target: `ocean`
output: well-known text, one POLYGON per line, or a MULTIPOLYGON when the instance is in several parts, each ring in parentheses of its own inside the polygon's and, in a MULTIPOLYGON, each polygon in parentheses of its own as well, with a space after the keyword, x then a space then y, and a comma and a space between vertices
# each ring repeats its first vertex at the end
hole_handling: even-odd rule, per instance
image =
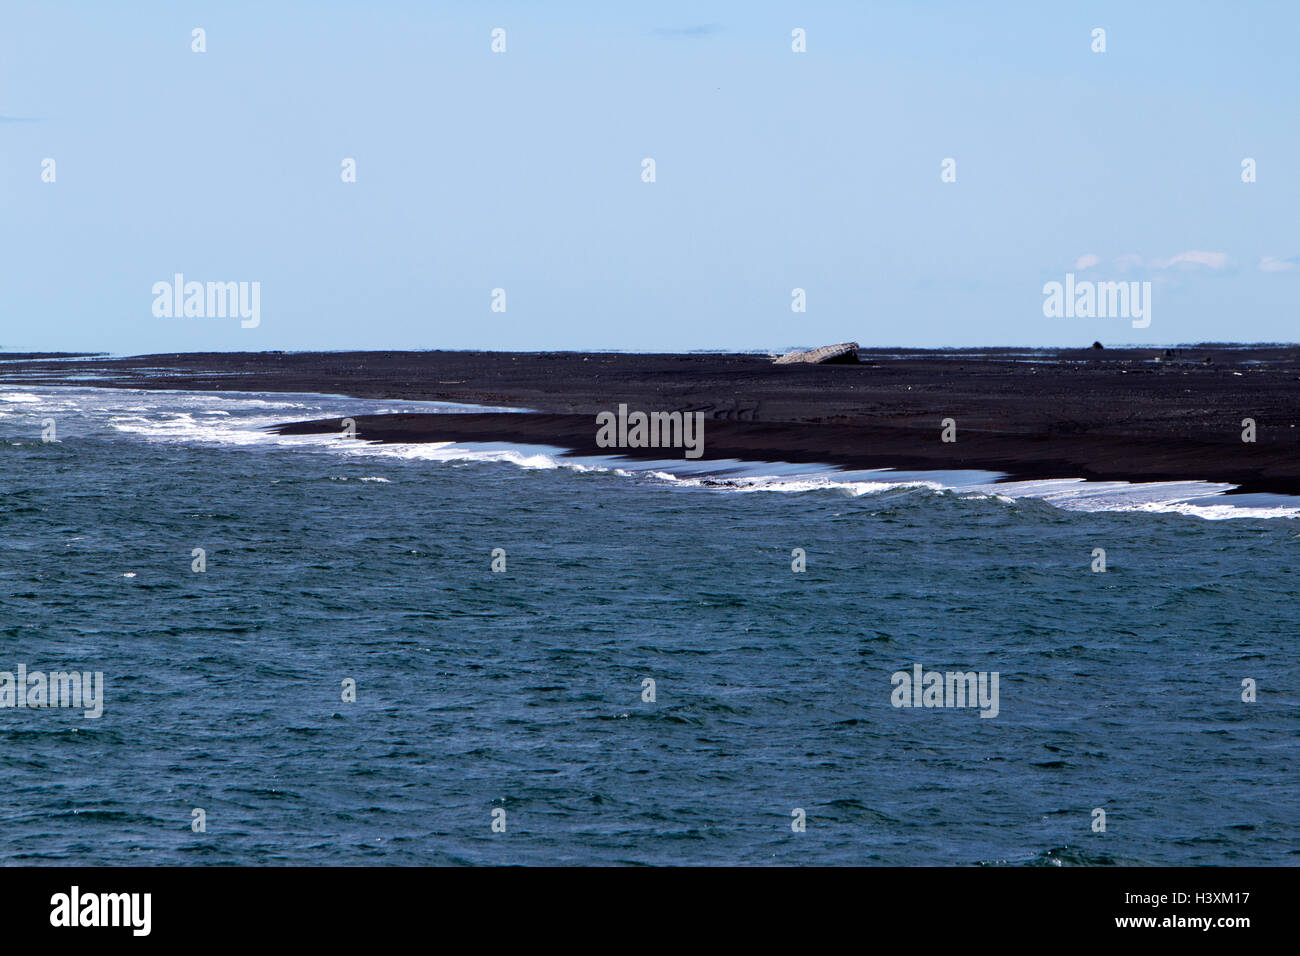
POLYGON ((890 864, 913 865, 1297 864, 1300 858, 1300 672, 1296 650, 1300 501, 1264 496, 1224 498, 1222 485, 1053 482, 993 483, 993 474, 866 472, 763 463, 565 459, 553 448, 369 444, 340 437, 276 437, 265 429, 280 422, 392 411, 470 411, 474 408, 329 396, 28 387, 0 387, 0 672, 102 674, 102 715, 0 697, 0 762, 8 794, 0 806, 0 861, 11 864, 890 864), (916 669, 996 676, 996 706, 927 706, 901 682, 916 669))

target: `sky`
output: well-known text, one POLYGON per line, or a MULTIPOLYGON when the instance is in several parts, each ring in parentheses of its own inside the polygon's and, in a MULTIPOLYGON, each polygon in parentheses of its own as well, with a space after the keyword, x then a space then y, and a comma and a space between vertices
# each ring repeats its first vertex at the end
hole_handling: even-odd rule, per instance
POLYGON ((1292 2, 650 2, 147 2, 5 2, 0 8, 0 350, 94 350, 118 353, 263 349, 772 350, 854 340, 865 346, 1050 346, 1298 341, 1300 295, 1300 5, 1292 2), (1045 316, 1045 284, 1079 281, 1150 283, 1150 325, 1136 329, 1127 317, 1045 316), (259 283, 258 324, 226 316, 157 316, 155 285, 184 281, 259 283), (355 182, 344 182, 343 160, 355 160, 355 182), (1254 160, 1255 182, 1242 182, 1245 159, 1254 160), (505 52, 492 51, 495 29, 504 30, 505 52))

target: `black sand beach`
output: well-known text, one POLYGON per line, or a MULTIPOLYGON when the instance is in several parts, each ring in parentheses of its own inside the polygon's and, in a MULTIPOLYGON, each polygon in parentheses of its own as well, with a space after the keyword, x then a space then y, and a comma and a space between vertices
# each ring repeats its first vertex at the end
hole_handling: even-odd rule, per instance
MULTIPOLYGON (((596 446, 595 415, 624 403, 633 411, 701 411, 706 415, 704 458, 820 462, 852 468, 983 469, 1004 472, 1011 478, 1081 478, 1111 480, 1206 480, 1238 484, 1238 492, 1300 493, 1300 346, 1197 346, 1171 348, 1046 350, 1009 349, 933 350, 861 350, 859 365, 773 365, 767 356, 740 354, 514 353, 504 352, 196 353, 62 360, 0 358, 0 382, 11 385, 64 385, 216 391, 318 392, 379 399, 434 400, 531 409, 537 414, 404 415, 364 416, 357 419, 357 438, 379 441, 492 441, 555 445, 583 455, 609 453, 596 446), (957 442, 941 442, 941 420, 956 420, 957 442), (1257 441, 1242 442, 1242 420, 1256 421, 1257 441)), ((338 431, 339 421, 284 423, 284 434, 338 431)), ((660 449, 618 449, 619 453, 649 458, 677 457, 660 449)))

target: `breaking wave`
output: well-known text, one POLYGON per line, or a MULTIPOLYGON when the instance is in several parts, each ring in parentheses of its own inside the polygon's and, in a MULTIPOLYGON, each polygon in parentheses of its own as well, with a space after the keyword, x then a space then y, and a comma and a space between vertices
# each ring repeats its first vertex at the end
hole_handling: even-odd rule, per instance
MULTIPOLYGON (((367 400, 325 395, 47 387, 0 388, 6 441, 39 441, 41 422, 53 416, 60 440, 124 435, 151 442, 296 449, 370 459, 456 463, 507 463, 521 468, 609 474, 677 487, 728 493, 834 493, 853 497, 910 491, 1013 502, 1033 499, 1066 511, 1181 514, 1206 519, 1300 517, 1300 498, 1277 495, 1226 495, 1233 485, 1198 481, 1144 482, 1102 482, 1073 478, 1027 481, 1000 481, 1001 475, 985 471, 896 471, 888 469, 848 471, 831 466, 745 461, 630 460, 612 456, 570 456, 560 447, 498 443, 433 443, 379 444, 347 440, 335 435, 276 435, 267 428, 288 421, 406 412, 445 413, 524 411, 453 403, 367 400)), ((371 474, 360 481, 386 484, 392 477, 371 474)))

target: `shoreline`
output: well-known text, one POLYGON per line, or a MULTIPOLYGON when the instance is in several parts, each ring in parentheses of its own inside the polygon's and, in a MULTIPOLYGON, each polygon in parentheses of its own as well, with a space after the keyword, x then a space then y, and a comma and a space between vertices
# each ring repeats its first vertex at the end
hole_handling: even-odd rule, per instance
MULTIPOLYGON (((813 463, 849 469, 976 470, 999 472, 1008 480, 1063 478, 1114 481, 1204 481, 1237 485, 1229 494, 1300 494, 1300 346, 1218 346, 1161 349, 859 350, 860 365, 773 365, 766 356, 750 354, 439 352, 187 353, 115 358, 22 358, 0 363, 0 384, 198 391, 309 392, 379 400, 441 401, 534 411, 356 416, 358 439, 386 442, 477 441, 551 445, 577 454, 659 459, 682 457, 682 450, 597 447, 595 415, 626 403, 630 410, 701 412, 705 421, 702 458, 813 463), (956 421, 956 442, 940 441, 944 418, 956 421), (1255 419, 1255 443, 1241 441, 1245 418, 1255 419)), ((341 419, 277 425, 280 434, 318 434, 341 430, 341 419)))
MULTIPOLYGON (((527 413, 406 413, 353 416, 355 439, 385 444, 446 442, 511 444, 560 448, 566 457, 601 457, 650 461, 683 461, 693 465, 710 461, 778 462, 824 466, 843 470, 956 471, 986 471, 1000 473, 995 482, 1055 479, 1142 482, 1195 481, 1237 485, 1227 495, 1263 494, 1300 495, 1300 481, 1287 477, 1259 476, 1206 463, 1219 449, 1194 442, 1165 442, 1156 453, 1145 447, 1146 457, 1140 463, 1131 448, 1117 448, 1112 440, 1074 439, 1055 456, 1037 440, 985 434, 959 439, 962 449, 940 450, 939 429, 906 431, 890 428, 784 425, 770 423, 707 421, 703 456, 684 459, 681 449, 598 447, 594 416, 527 413), (1082 464, 1091 453, 1096 459, 1118 453, 1128 457, 1108 469, 1082 464), (1210 472, 1208 476, 1197 469, 1199 463, 1210 472)), ((268 430, 284 436, 341 434, 345 419, 335 418, 282 423, 268 430)))

